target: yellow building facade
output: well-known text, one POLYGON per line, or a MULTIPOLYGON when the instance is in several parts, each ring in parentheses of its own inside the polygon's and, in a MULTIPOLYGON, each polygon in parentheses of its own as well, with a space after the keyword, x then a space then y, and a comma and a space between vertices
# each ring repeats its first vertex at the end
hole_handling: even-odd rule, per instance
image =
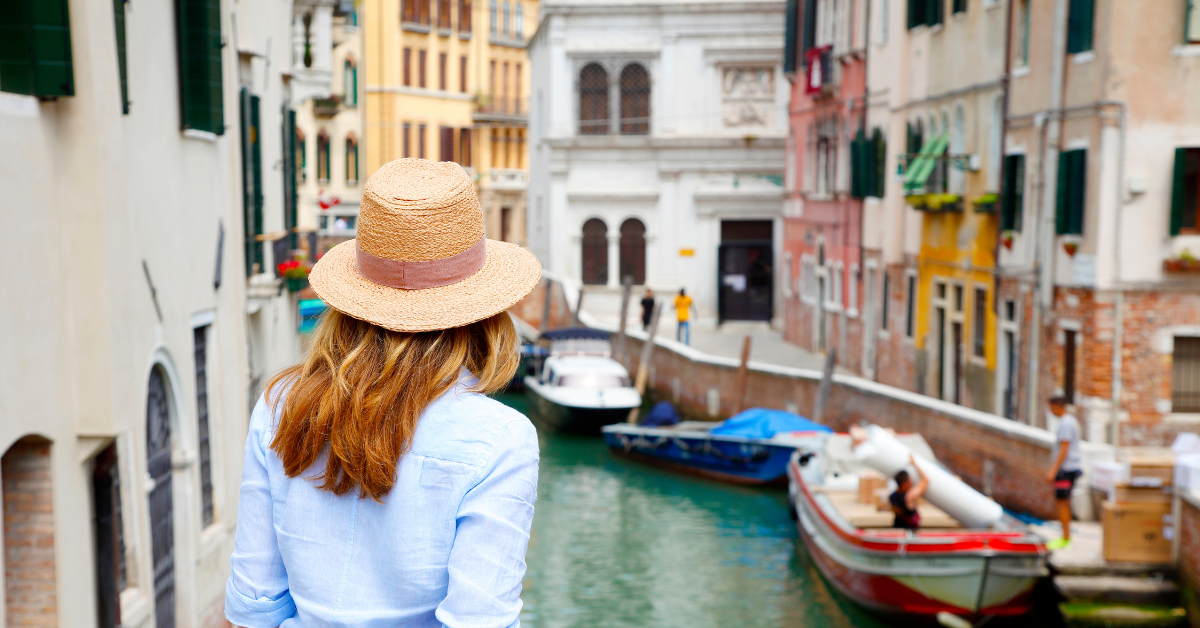
POLYGON ((528 178, 527 137, 529 64, 524 45, 536 26, 537 1, 521 0, 366 0, 362 1, 366 88, 366 174, 394 159, 410 157, 459 162, 474 178, 484 211, 487 236, 524 245, 526 192, 528 178))

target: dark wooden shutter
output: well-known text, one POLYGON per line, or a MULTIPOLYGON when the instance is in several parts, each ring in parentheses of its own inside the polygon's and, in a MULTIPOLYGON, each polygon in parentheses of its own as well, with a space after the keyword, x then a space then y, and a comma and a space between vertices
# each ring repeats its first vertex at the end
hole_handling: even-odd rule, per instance
POLYGON ((865 155, 866 151, 864 133, 860 128, 850 145, 851 151, 851 196, 855 198, 861 198, 865 196, 865 187, 866 189, 865 177, 867 172, 865 155))
POLYGON ((263 226, 262 210, 263 202, 261 162, 259 112, 260 98, 251 94, 244 86, 241 91, 240 106, 241 111, 244 226, 245 259, 247 276, 253 275, 256 263, 260 272, 265 271, 264 248, 256 236, 261 235, 263 226))
POLYGON ((925 23, 925 9, 927 0, 908 0, 907 5, 907 28, 911 29, 917 26, 925 23))
POLYGON ((954 13, 967 12, 967 0, 953 0, 952 12, 954 13))
POLYGON ((296 112, 285 106, 283 118, 282 147, 283 153, 283 176, 284 222, 285 228, 289 233, 289 240, 292 250, 298 248, 298 236, 295 231, 298 224, 296 166, 295 162, 296 112))
POLYGON ((446 53, 439 53, 439 75, 438 90, 447 91, 447 68, 448 58, 446 53))
POLYGON ((880 198, 884 198, 885 194, 887 173, 886 158, 887 153, 886 142, 884 139, 880 128, 876 127, 873 132, 872 147, 874 158, 874 175, 873 196, 880 198))
POLYGON ((944 11, 944 6, 945 0, 927 0, 926 17, 926 25, 931 26, 943 23, 944 11))
POLYGON ((816 46, 816 36, 817 0, 805 0, 802 47, 800 52, 802 65, 804 65, 807 58, 807 52, 816 46))
POLYGON ((1084 218, 1086 191, 1086 173, 1087 167, 1086 150, 1063 151, 1059 157, 1056 211, 1056 234, 1082 234, 1084 218))
POLYGON ((427 51, 421 49, 418 53, 418 65, 417 69, 418 81, 418 87, 424 88, 426 87, 427 55, 427 51))
POLYGON ((407 86, 411 86, 411 48, 403 48, 403 66, 402 70, 403 80, 403 85, 407 86))
POLYGON ((1189 148, 1177 148, 1175 152, 1172 185, 1172 192, 1169 227, 1171 236, 1179 235, 1183 225, 1183 217, 1187 194, 1186 183, 1189 148))
POLYGON ((464 128, 459 130, 460 154, 460 162, 463 167, 472 167, 472 152, 471 148, 472 140, 472 130, 469 128, 464 128))
POLYGON ((1094 16, 1094 6, 1095 0, 1070 0, 1068 22, 1068 33, 1067 52, 1073 54, 1093 50, 1094 16))
POLYGON ((121 91, 122 114, 129 114, 130 104, 128 94, 126 50, 126 0, 113 0, 114 8, 114 18, 118 66, 121 91))
POLYGON ((440 142, 440 161, 454 161, 454 128, 443 126, 439 128, 440 142))
POLYGON ((464 93, 468 93, 468 60, 466 56, 462 56, 460 59, 460 92, 464 93))
POLYGON ((1057 168, 1056 187, 1056 233, 1061 235, 1067 233, 1067 218, 1069 198, 1069 185, 1070 159, 1067 152, 1061 152, 1059 156, 1057 168))
POLYGON ((797 60, 799 56, 798 45, 798 30, 801 26, 799 22, 799 8, 800 0, 787 0, 786 8, 785 37, 783 69, 785 73, 795 73, 797 66, 797 60))
POLYGON ((0 91, 44 97, 74 96, 73 70, 68 4, 67 0, 8 0, 0 10, 0 91))
POLYGON ((181 125, 183 129, 193 129, 211 132, 219 135, 224 133, 222 90, 222 42, 220 20, 220 0, 178 0, 177 10, 178 28, 179 74, 181 97, 181 125))
POLYGON ((1001 195, 1001 228, 1005 230, 1020 231, 1022 227, 1024 175, 1024 155, 1010 155, 1005 157, 1004 170, 1004 180, 1001 195))

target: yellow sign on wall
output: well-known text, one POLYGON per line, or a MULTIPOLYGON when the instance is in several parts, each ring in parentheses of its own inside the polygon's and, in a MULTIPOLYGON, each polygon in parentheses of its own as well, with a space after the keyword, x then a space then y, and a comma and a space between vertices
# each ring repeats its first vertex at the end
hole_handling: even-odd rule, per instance
POLYGON ((690 257, 694 256, 694 249, 688 248, 683 248, 679 250, 679 255, 682 257, 690 257))

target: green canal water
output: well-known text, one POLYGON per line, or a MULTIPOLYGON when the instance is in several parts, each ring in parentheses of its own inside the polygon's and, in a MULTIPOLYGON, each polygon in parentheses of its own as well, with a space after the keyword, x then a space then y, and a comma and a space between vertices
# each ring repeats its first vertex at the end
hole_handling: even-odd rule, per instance
MULTIPOLYGON (((729 486, 642 465, 612 456, 601 438, 542 432, 539 488, 524 584, 521 624, 529 628, 596 627, 711 628, 735 626, 775 627, 794 626, 875 628, 886 625, 833 593, 806 555, 787 510, 786 490, 729 486)), ((522 395, 504 394, 499 399, 527 414, 528 408, 522 395)))

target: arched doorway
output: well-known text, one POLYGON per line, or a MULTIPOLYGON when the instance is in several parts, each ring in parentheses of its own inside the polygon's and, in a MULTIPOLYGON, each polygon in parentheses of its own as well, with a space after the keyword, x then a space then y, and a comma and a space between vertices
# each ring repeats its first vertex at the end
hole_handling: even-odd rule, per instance
POLYGON ((598 218, 593 218, 584 223, 582 231, 582 282, 586 285, 605 285, 608 281, 608 255, 607 226, 605 222, 598 218))
POLYGON ((623 282, 625 277, 632 276, 634 285, 645 285, 645 225, 639 219, 631 218, 623 222, 620 228, 619 259, 619 277, 623 282))
POLYGON ((156 628, 175 628, 174 552, 171 462, 170 403, 166 377, 161 367, 155 365, 149 376, 146 411, 147 431, 147 470, 154 484, 149 494, 156 628))

